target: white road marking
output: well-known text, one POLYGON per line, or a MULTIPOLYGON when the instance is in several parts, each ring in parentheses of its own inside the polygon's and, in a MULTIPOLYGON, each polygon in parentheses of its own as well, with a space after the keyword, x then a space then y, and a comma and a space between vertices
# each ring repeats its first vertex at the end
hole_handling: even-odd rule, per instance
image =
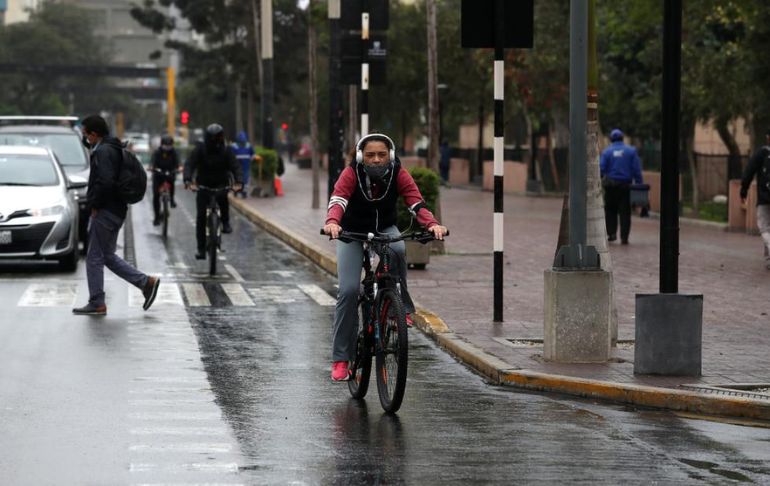
POLYGON ((336 306, 336 300, 332 297, 325 291, 317 285, 313 284, 299 284, 298 287, 306 294, 310 297, 317 303, 322 306, 336 306))
POLYGON ((186 283, 182 284, 184 292, 187 298, 189 306, 193 307, 198 306, 210 306, 211 303, 205 290, 202 284, 186 283))
POLYGON ((226 269, 233 277, 237 282, 245 282, 245 280, 235 268, 230 264, 225 264, 224 266, 226 269))
POLYGON ((129 472, 147 472, 152 471, 181 472, 186 472, 193 471, 198 472, 221 473, 238 473, 239 467, 237 463, 190 463, 174 465, 168 465, 141 463, 132 463, 129 467, 129 472))
POLYGON ((255 304, 244 289, 240 284, 230 284, 224 283, 220 285, 230 300, 233 306, 254 306, 255 304))
POLYGON ((226 256, 222 255, 218 255, 218 260, 222 261, 226 261, 227 260, 226 256))
POLYGON ((295 272, 294 271, 280 270, 272 270, 274 271, 269 271, 266 273, 272 273, 277 274, 285 278, 291 278, 295 272))
POLYGON ((18 306, 25 307, 46 307, 69 306, 74 306, 77 295, 77 282, 52 282, 50 283, 33 283, 28 286, 18 303, 18 306))
POLYGON ((148 420, 173 421, 177 420, 186 421, 216 421, 221 419, 221 414, 217 412, 138 412, 134 413, 130 413, 128 418, 139 420, 148 420))
POLYGON ((231 452, 232 448, 232 444, 222 443, 176 443, 172 444, 138 444, 129 446, 129 450, 135 452, 149 452, 153 453, 172 452, 183 452, 200 454, 217 453, 224 453, 231 452))
MULTIPOLYGON (((183 307, 184 304, 178 285, 174 283, 165 282, 161 280, 155 300, 153 304, 153 308, 163 304, 183 307)), ((139 289, 130 285, 128 288, 128 303, 129 307, 138 307, 144 304, 144 297, 139 289)))
POLYGON ((227 434, 225 429, 220 427, 138 427, 130 430, 130 435, 178 435, 201 436, 226 436, 227 434))

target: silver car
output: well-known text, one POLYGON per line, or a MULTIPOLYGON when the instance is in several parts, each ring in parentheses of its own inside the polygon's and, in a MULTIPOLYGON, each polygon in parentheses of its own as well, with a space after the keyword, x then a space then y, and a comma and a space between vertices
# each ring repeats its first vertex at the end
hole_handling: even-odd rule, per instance
POLYGON ((75 271, 78 259, 78 234, 79 212, 75 191, 87 186, 85 178, 73 175, 68 179, 52 151, 41 147, 19 146, 0 146, 0 259, 34 259, 57 260, 64 271, 75 271))

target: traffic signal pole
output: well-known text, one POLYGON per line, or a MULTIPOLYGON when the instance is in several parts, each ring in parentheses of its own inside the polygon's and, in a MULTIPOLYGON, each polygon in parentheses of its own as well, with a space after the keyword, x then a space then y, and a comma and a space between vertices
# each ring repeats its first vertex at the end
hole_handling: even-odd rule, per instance
POLYGON ((168 67, 166 70, 167 92, 167 134, 173 137, 176 135, 176 111, 175 88, 175 71, 173 67, 168 67))

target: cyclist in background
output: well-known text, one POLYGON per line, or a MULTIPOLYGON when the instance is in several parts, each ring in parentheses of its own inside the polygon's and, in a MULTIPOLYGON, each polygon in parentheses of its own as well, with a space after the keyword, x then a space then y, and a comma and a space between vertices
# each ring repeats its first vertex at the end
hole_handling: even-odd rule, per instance
MULTIPOLYGON (((334 239, 338 238, 340 231, 386 233, 395 236, 401 234, 396 226, 397 212, 396 205, 399 195, 416 216, 417 222, 441 240, 447 231, 427 208, 418 187, 407 170, 402 170, 400 161, 395 154, 395 145, 387 135, 371 134, 362 138, 356 145, 355 159, 342 172, 336 183, 328 206, 324 232, 334 239)), ((358 297, 363 258, 363 246, 361 242, 346 242, 338 241, 336 247, 339 288, 335 310, 331 377, 333 381, 346 381, 349 377, 349 362, 355 358, 358 323, 358 297)), ((400 276, 401 294, 407 316, 407 325, 411 324, 411 314, 415 309, 407 290, 406 275, 405 243, 398 242, 391 245, 396 254, 394 271, 400 276)))
MULTIPOLYGON (((224 130, 221 125, 214 123, 206 127, 203 143, 197 143, 186 162, 184 168, 184 180, 185 188, 196 191, 199 185, 214 188, 219 188, 229 186, 234 178, 233 191, 237 193, 242 189, 242 171, 231 148, 225 142, 224 130)), ((196 198, 196 230, 197 248, 196 259, 202 260, 206 258, 205 250, 206 236, 206 210, 208 202, 208 194, 204 192, 198 192, 196 198)), ((220 208, 223 233, 231 233, 232 229, 230 224, 228 194, 224 192, 218 196, 217 202, 220 208)))
POLYGON ((153 225, 160 225, 160 219, 159 211, 160 207, 159 190, 164 182, 168 181, 171 185, 170 194, 170 203, 172 208, 176 207, 175 196, 175 182, 176 174, 181 167, 181 164, 177 153, 174 147, 174 139, 169 135, 165 135, 161 137, 161 144, 159 148, 155 150, 152 156, 149 169, 152 173, 153 201, 154 218, 153 225), (157 172, 155 169, 170 173, 170 175, 157 172))

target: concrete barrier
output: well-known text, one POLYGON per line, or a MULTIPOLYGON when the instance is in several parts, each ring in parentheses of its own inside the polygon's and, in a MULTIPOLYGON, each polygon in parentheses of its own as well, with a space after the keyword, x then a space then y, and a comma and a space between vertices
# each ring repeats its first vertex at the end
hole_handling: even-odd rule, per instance
POLYGON ((465 185, 469 183, 469 160, 462 158, 450 158, 449 179, 449 183, 455 185, 465 185))
MULTIPOLYGON (((516 161, 504 161, 504 170, 503 191, 506 193, 514 193, 523 194, 526 192, 527 178, 527 167, 525 163, 516 161)), ((494 190, 494 161, 485 161, 483 165, 483 189, 490 191, 494 190)))
POLYGON ((758 234, 759 232, 756 220, 756 212, 757 194, 756 181, 752 182, 747 195, 747 199, 745 204, 741 203, 740 194, 741 181, 737 179, 729 181, 728 206, 728 231, 744 232, 752 234, 758 234))

